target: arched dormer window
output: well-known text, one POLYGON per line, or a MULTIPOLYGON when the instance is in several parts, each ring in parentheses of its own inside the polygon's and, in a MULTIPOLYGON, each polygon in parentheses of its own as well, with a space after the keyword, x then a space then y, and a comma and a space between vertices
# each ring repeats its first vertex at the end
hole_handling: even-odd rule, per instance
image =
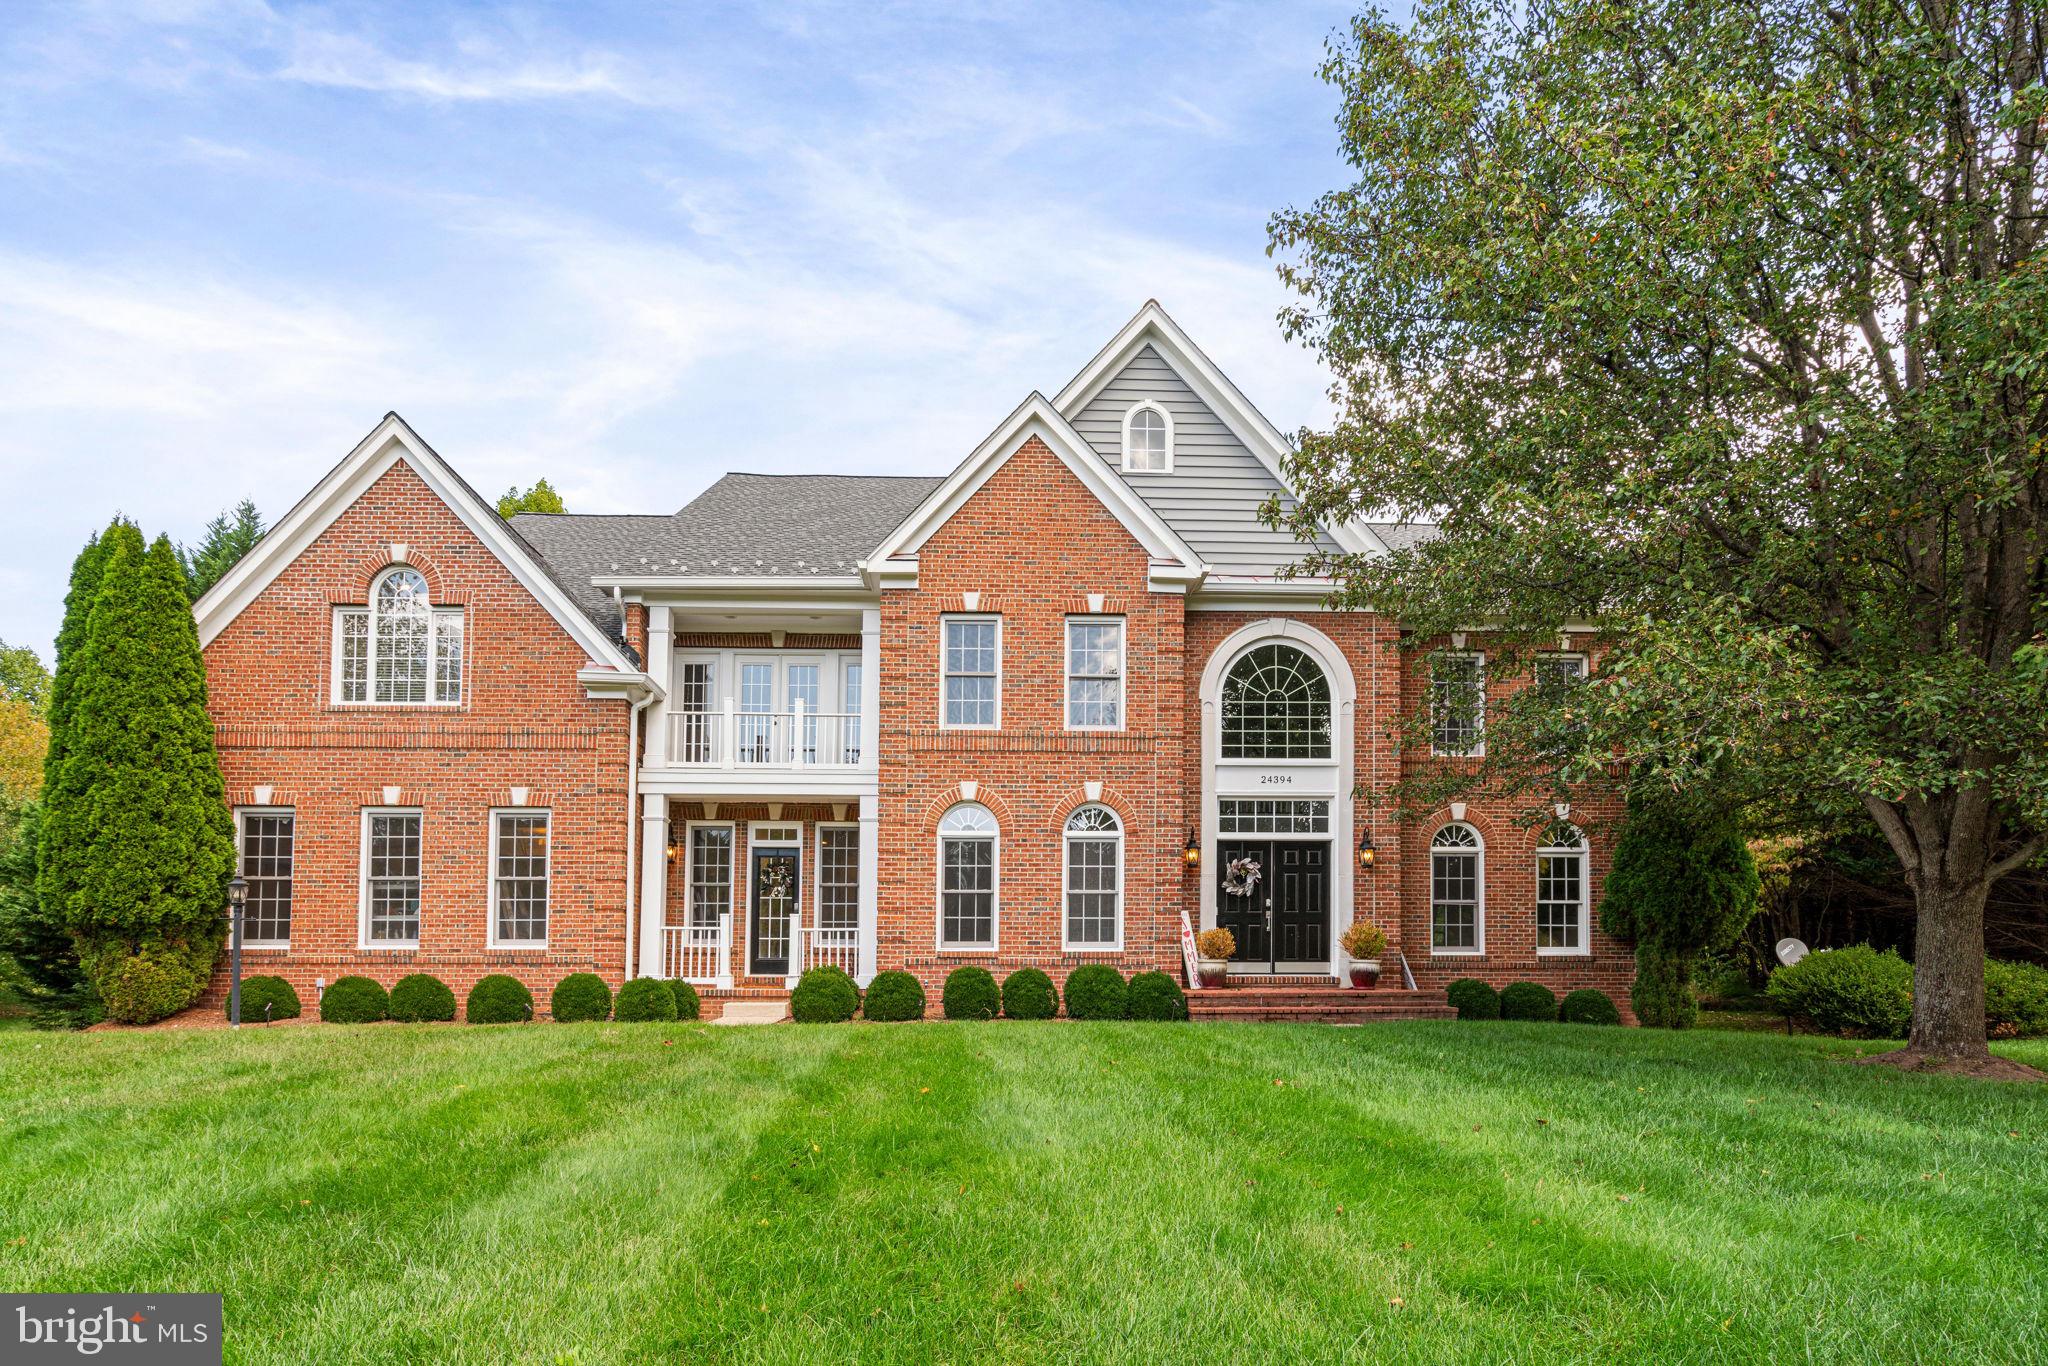
POLYGON ((432 606, 423 574, 410 566, 398 565, 381 572, 371 590, 369 606, 339 608, 336 612, 337 700, 344 703, 448 705, 462 701, 464 622, 462 608, 432 606))
POLYGON ((1253 647, 1231 667, 1221 691, 1221 759, 1329 759, 1331 755, 1331 693, 1322 669, 1304 651, 1292 645, 1277 642, 1253 647))
POLYGON ((1171 472, 1173 462, 1173 431, 1171 418, 1164 408, 1149 400, 1133 405, 1125 415, 1123 430, 1123 469, 1128 472, 1155 473, 1171 472))

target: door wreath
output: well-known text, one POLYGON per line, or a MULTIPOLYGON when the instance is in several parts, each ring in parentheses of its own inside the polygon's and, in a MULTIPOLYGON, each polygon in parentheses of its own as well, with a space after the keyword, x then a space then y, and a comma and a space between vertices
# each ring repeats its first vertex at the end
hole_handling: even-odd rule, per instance
POLYGON ((1221 888, 1228 894, 1241 897, 1250 897, 1261 876, 1261 868, 1258 860, 1248 857, 1242 857, 1229 861, 1221 888))

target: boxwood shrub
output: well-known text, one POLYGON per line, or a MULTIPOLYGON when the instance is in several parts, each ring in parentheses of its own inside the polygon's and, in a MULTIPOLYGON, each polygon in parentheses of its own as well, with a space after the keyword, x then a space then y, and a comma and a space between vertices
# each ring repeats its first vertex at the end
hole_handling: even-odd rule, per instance
POLYGON ((1558 1018, 1558 1004, 1556 996, 1546 987, 1534 982, 1520 981, 1509 985, 1500 993, 1500 1011, 1502 1019, 1547 1022, 1555 1022, 1558 1018))
POLYGON ((675 1019, 682 1021, 698 1021, 702 1014, 700 997, 695 985, 681 979, 672 979, 667 982, 676 1008, 675 1019))
POLYGON ((1188 1012, 1185 996, 1180 986, 1167 973, 1157 970, 1138 972, 1129 981, 1126 993, 1127 1016, 1134 1020, 1187 1020, 1188 1012))
POLYGON ((479 979, 471 990, 466 1003, 465 1018, 471 1024, 495 1024, 527 1021, 533 1018, 534 1010, 532 993, 519 979, 503 974, 491 974, 479 979))
POLYGON ((975 966, 963 966, 953 970, 947 977, 942 992, 942 1010, 945 1018, 952 1020, 987 1020, 995 1017, 999 1006, 999 997, 995 979, 988 970, 975 966))
POLYGON ((447 1022, 456 1019, 456 1000, 453 992, 442 980, 430 974, 418 973, 401 978, 394 986, 390 994, 390 1013, 392 1019, 407 1022, 447 1022))
POLYGON ((863 1015, 871 1021, 902 1021, 923 1019, 926 1006, 926 998, 921 982, 911 973, 898 970, 879 972, 870 983, 863 1002, 863 1015))
POLYGON ((1066 980, 1064 991, 1069 1018, 1080 1020, 1109 1020, 1126 1018, 1128 990, 1125 980, 1115 968, 1107 964, 1095 963, 1077 968, 1066 980))
POLYGON ((1582 988, 1568 993, 1560 1003, 1558 1017, 1562 1022, 1602 1025, 1618 1025, 1620 1021, 1619 1011, 1612 999, 1598 989, 1582 988))
POLYGON ((1906 1036, 1911 1021, 1912 967, 1894 951, 1878 952, 1865 945, 1811 953, 1795 965, 1778 968, 1769 979, 1766 992, 1785 1012, 1821 1032, 1851 1037, 1894 1038, 1906 1036))
MULTIPOLYGON (((241 988, 241 1017, 244 1022, 258 1023, 299 1017, 302 1013, 302 1006, 294 988, 284 978, 268 975, 256 975, 244 979, 241 988)), ((231 1012, 231 1003, 223 1003, 224 1016, 231 1012)))
POLYGON ((1024 968, 1013 972, 1004 979, 1001 990, 1002 1013, 1010 1019, 1029 1020, 1051 1019, 1058 1014, 1059 995, 1050 977, 1038 968, 1024 968))
POLYGON ((1986 960, 1985 972, 1987 1031, 1992 1038, 2028 1038, 2048 1034, 2048 969, 2033 964, 1986 960))
POLYGON ((320 1003, 320 1018, 326 1023, 364 1023, 381 1021, 389 1017, 389 1000, 387 991, 379 984, 365 976, 343 976, 326 988, 320 1003))
MULTIPOLYGON (((675 984, 658 979, 642 977, 629 980, 622 985, 614 1004, 615 1019, 621 1022, 673 1021, 679 1017, 679 1007, 674 988, 675 984)), ((690 999, 694 1010, 698 999, 693 989, 690 999)))
POLYGON ((797 1023, 831 1023, 851 1020, 860 1007, 860 995, 850 976, 836 966, 826 965, 807 969, 802 975, 790 999, 791 1016, 797 1023))
POLYGON ((558 982, 551 996, 551 1017, 558 1022, 586 1022, 607 1020, 612 1012, 612 994, 602 978, 591 972, 578 972, 565 977, 558 982))
POLYGON ((1460 1020, 1492 1020, 1501 1018, 1501 996, 1489 983, 1477 979, 1466 978, 1453 981, 1445 990, 1449 1004, 1456 1008, 1460 1020))

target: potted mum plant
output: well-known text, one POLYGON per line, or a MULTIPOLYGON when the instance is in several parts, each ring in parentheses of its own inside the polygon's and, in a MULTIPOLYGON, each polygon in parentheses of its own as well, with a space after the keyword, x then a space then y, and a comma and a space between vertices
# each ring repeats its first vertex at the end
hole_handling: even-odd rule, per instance
POLYGON ((1354 988, 1365 989, 1376 987, 1381 973, 1379 957, 1387 948, 1386 936, 1376 925, 1366 920, 1354 920, 1346 929, 1340 940, 1340 944, 1350 960, 1349 969, 1351 984, 1354 988))
POLYGON ((1236 949, 1234 937, 1227 929, 1218 927, 1201 931, 1195 936, 1199 980, 1204 988, 1221 987, 1227 985, 1227 961, 1236 949))

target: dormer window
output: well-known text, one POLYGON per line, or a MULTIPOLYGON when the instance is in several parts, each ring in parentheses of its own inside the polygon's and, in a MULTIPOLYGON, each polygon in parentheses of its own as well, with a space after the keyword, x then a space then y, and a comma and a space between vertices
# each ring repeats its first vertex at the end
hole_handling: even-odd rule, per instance
POLYGON ((384 571, 377 579, 367 607, 345 607, 336 609, 336 700, 343 703, 451 705, 461 701, 464 624, 462 608, 432 607, 424 577, 415 569, 400 565, 384 571))
POLYGON ((1170 416, 1157 404, 1147 401, 1135 405, 1127 412, 1124 423, 1123 470, 1130 472, 1171 472, 1173 456, 1173 436, 1170 416))

